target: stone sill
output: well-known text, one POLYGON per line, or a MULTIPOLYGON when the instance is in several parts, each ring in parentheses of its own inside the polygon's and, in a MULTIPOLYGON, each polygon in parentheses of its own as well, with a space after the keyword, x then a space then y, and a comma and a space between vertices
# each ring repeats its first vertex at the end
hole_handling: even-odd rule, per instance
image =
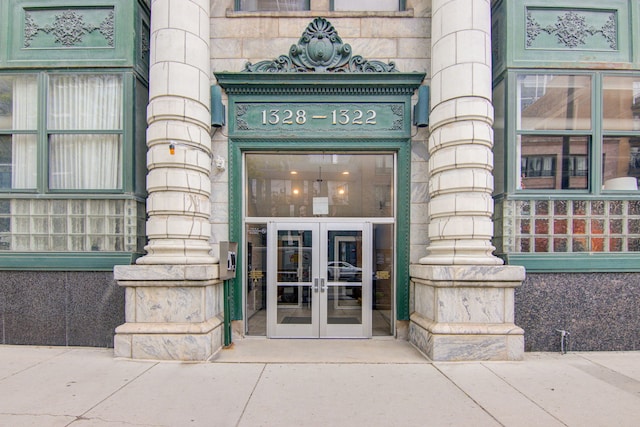
POLYGON ((258 17, 281 18, 314 18, 320 16, 327 18, 360 18, 379 17, 402 18, 414 18, 414 9, 409 9, 402 11, 323 11, 319 10, 313 11, 267 11, 245 12, 227 9, 226 14, 226 18, 253 18, 258 17))

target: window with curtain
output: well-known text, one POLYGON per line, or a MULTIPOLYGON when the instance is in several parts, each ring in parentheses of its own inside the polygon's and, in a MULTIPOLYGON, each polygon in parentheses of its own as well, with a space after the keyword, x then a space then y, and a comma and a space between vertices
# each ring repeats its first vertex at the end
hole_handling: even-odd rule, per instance
POLYGON ((30 74, 0 74, 0 191, 95 190, 118 190, 122 189, 123 161, 123 79, 122 74, 48 73, 30 74), (39 159, 48 160, 46 168, 41 170, 47 175, 39 179, 39 159), (45 114, 46 126, 38 126, 42 121, 38 114, 45 114), (38 104, 43 95, 46 100, 42 106, 38 104))
POLYGON ((310 10, 310 0, 236 0, 236 9, 242 11, 299 11, 310 10))
POLYGON ((0 189, 32 190, 36 188, 37 180, 37 130, 38 94, 37 75, 30 74, 28 75, 0 75, 0 189))
POLYGON ((122 79, 120 75, 99 75, 69 74, 67 75, 52 75, 49 80, 47 102, 47 113, 49 172, 48 184, 50 189, 71 190, 89 189, 104 190, 112 190, 122 188, 122 120, 123 116, 122 87, 122 79))

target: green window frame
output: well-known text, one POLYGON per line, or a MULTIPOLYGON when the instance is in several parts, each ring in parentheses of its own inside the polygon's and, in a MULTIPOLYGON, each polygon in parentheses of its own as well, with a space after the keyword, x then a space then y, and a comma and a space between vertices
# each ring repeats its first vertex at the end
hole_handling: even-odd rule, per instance
POLYGON ((7 71, 0 74, 0 79, 6 83, 13 79, 13 92, 6 85, 0 96, 6 98, 16 96, 14 92, 19 92, 25 101, 6 99, 0 109, 0 193, 55 194, 121 194, 130 186, 125 171, 130 162, 125 154, 130 151, 131 137, 126 133, 132 113, 132 103, 128 94, 132 92, 132 76, 120 71, 102 70, 80 70, 72 72, 51 70, 23 73, 7 71), (97 99, 104 100, 104 105, 98 104, 97 99), (31 104, 23 108, 22 104, 31 104))
POLYGON ((517 70, 509 73, 509 87, 513 88, 508 100, 513 116, 510 120, 511 135, 509 139, 516 145, 510 149, 511 190, 518 194, 568 194, 594 196, 610 194, 621 194, 638 195, 637 187, 640 176, 640 73, 624 72, 568 70, 517 70), (523 166, 523 159, 531 157, 545 157, 556 165, 557 176, 528 176, 523 166))
MULTIPOLYGON (((496 254, 512 265, 522 265, 530 272, 640 272, 640 192, 637 187, 640 176, 640 108, 640 71, 544 69, 511 69, 494 86, 494 102, 496 110, 494 155, 496 168, 495 219, 496 228, 494 242, 496 254), (529 101, 523 94, 521 83, 523 74, 544 81, 547 76, 561 76, 560 80, 547 79, 546 85, 560 92, 570 93, 567 83, 570 76, 583 78, 581 99, 573 98, 580 110, 571 110, 560 96, 552 96, 533 110, 523 114, 524 108, 547 96, 545 92, 529 88, 529 101), (556 183, 538 188, 529 185, 536 180, 556 183), (524 164, 533 175, 523 182, 522 171, 524 164), (522 140, 530 139, 529 151, 522 149, 522 140), (565 184, 573 179, 575 185, 565 184), (611 186, 618 178, 621 182, 611 186), (571 148, 562 150, 564 144, 571 148)), ((577 97, 578 90, 574 85, 572 94, 577 97)))
POLYGON ((109 271, 117 264, 130 264, 142 253, 145 242, 144 165, 146 151, 144 133, 146 127, 144 117, 147 93, 146 84, 131 70, 103 68, 83 68, 72 70, 50 69, 19 70, 7 69, 0 71, 0 270, 83 271, 109 271), (53 172, 66 172, 80 177, 79 181, 52 181, 53 172), (31 159, 28 168, 13 168, 13 164, 24 165, 23 159, 31 159), (84 181, 87 176, 98 177, 90 186, 84 181), (12 181, 22 174, 21 185, 15 185, 12 181), (25 96, 29 96, 29 103, 19 103, 25 96), (28 149, 17 148, 26 140, 28 149), (84 161, 74 162, 84 152, 84 161), (108 155, 115 163, 103 161, 108 155), (29 84, 15 84, 16 79, 29 84), (100 164, 109 166, 100 170, 100 164), (56 157, 61 163, 53 164, 56 157), (16 150, 25 152, 17 155, 16 150))

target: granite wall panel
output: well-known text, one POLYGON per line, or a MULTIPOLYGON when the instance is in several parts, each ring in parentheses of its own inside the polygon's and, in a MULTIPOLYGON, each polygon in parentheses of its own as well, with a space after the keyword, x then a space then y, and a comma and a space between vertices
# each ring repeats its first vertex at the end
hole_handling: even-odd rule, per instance
POLYGON ((560 329, 569 332, 568 351, 609 351, 640 350, 640 273, 583 273, 547 274, 532 273, 528 275, 521 287, 516 289, 515 302, 515 324, 525 329, 525 351, 561 351, 560 329))
POLYGON ((112 347, 114 330, 120 324, 124 323, 124 290, 117 286, 112 272, 22 272, 0 271, 0 339, 2 344, 13 344, 112 347))

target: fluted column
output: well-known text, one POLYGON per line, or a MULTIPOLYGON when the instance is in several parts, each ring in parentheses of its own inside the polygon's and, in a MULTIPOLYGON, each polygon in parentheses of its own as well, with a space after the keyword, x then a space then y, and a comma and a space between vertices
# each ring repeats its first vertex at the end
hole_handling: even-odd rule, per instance
POLYGON ((213 264, 218 260, 210 255, 210 185, 211 151, 210 122, 210 49, 209 44, 210 0, 151 0, 151 15, 150 99, 147 112, 147 164, 148 168, 147 183, 148 196, 147 205, 148 220, 146 228, 149 242, 146 247, 147 255, 137 260, 138 264, 213 264), (170 150, 170 144, 175 147, 174 154, 170 150))
POLYGON ((430 194, 429 215, 429 232, 430 244, 427 249, 428 255, 420 260, 420 264, 445 265, 459 264, 472 265, 494 265, 503 264, 500 259, 492 255, 494 248, 491 243, 493 232, 492 214, 493 210, 493 158, 492 154, 493 136, 492 128, 493 110, 491 101, 492 87, 491 52, 491 9, 489 0, 433 0, 432 25, 432 66, 429 153, 429 190, 430 194))

